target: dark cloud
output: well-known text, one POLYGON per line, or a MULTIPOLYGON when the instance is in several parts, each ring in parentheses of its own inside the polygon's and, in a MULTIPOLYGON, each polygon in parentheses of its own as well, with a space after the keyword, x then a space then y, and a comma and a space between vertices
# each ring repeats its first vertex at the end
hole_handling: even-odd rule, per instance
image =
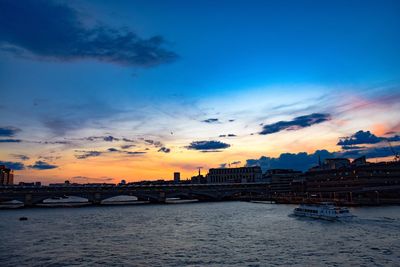
POLYGON ((140 155, 145 154, 148 152, 136 151, 124 151, 124 153, 126 153, 128 155, 140 155))
POLYGON ((122 138, 122 141, 127 142, 136 142, 134 140, 126 138, 122 138))
POLYGON ((343 148, 341 149, 346 150, 352 150, 365 148, 362 146, 353 146, 355 145, 348 146, 346 145, 341 147, 343 148))
POLYGON ((235 120, 234 119, 230 119, 229 122, 234 122, 235 120))
POLYGON ((209 151, 216 152, 220 152, 217 150, 221 149, 225 149, 230 147, 230 144, 225 143, 218 141, 192 141, 188 147, 187 145, 187 149, 198 150, 200 150, 206 152, 211 152, 209 151))
POLYGON ((385 138, 385 140, 389 141, 390 142, 395 142, 400 141, 400 136, 399 135, 395 135, 395 136, 385 138))
POLYGON ((37 143, 44 144, 60 144, 67 145, 72 143, 69 141, 41 141, 37 143))
POLYGON ((222 134, 218 136, 222 138, 223 137, 235 137, 238 135, 232 134, 226 134, 228 135, 224 134, 222 134))
POLYGON ((81 154, 77 154, 74 156, 78 159, 85 159, 91 157, 96 157, 109 153, 118 153, 128 155, 141 155, 146 153, 147 152, 135 151, 131 151, 119 150, 115 148, 110 148, 104 151, 87 151, 77 150, 75 151, 81 154))
POLYGON ((210 118, 205 120, 201 121, 203 122, 208 123, 219 123, 219 120, 216 118, 210 118))
POLYGON ((29 160, 30 158, 29 156, 21 154, 11 154, 12 156, 21 160, 26 161, 24 160, 29 160))
POLYGON ((152 145, 158 148, 163 146, 163 144, 161 142, 149 139, 145 139, 145 141, 144 139, 145 143, 152 145))
POLYGON ((0 139, 0 143, 19 143, 23 141, 19 139, 0 139))
POLYGON ((57 60, 66 62, 85 59, 91 59, 126 66, 152 66, 177 60, 177 54, 164 48, 166 41, 160 36, 154 36, 145 40, 125 27, 120 29, 101 25, 86 28, 80 19, 76 10, 65 5, 51 1, 37 0, 14 1, 10 0, 1 0, 0 5, 0 49, 19 57, 36 58, 50 60, 57 60))
POLYGON ((119 141, 120 139, 121 138, 117 138, 110 135, 106 136, 91 136, 84 139, 91 141, 95 141, 100 140, 108 142, 119 141))
POLYGON ((12 137, 16 135, 17 133, 21 131, 20 129, 13 127, 9 126, 7 127, 0 127, 0 137, 12 137))
POLYGON ((263 126, 263 130, 258 134, 262 135, 266 135, 278 132, 285 130, 297 130, 327 121, 331 119, 330 115, 328 114, 313 113, 313 114, 302 116, 297 117, 290 121, 281 121, 271 124, 265 125, 263 126))
POLYGON ((59 167, 56 165, 54 165, 47 163, 43 161, 36 161, 35 164, 27 166, 30 168, 38 170, 44 170, 53 169, 59 167))
POLYGON ((391 148, 387 146, 385 147, 362 147, 364 148, 346 150, 335 152, 330 152, 326 150, 318 150, 311 154, 305 152, 295 153, 282 153, 278 158, 262 156, 258 159, 248 159, 246 162, 246 166, 260 166, 265 171, 269 169, 274 169, 278 168, 305 171, 312 167, 317 166, 320 159, 322 163, 324 159, 329 158, 352 158, 352 159, 364 156, 368 158, 377 158, 394 156, 393 151, 400 152, 400 144, 391 148))
POLYGON ((25 167, 24 163, 20 162, 14 162, 4 161, 0 161, 0 165, 4 165, 8 168, 12 169, 13 170, 21 170, 25 169, 25 167))
POLYGON ((76 158, 79 159, 85 159, 91 157, 95 157, 99 156, 104 152, 98 151, 78 151, 76 152, 81 152, 82 154, 75 155, 76 158))
POLYGON ((79 180, 90 181, 88 180, 93 181, 102 181, 106 182, 107 181, 111 181, 115 180, 114 178, 110 177, 102 177, 96 178, 84 176, 75 176, 71 178, 74 180, 79 180))
POLYGON ((159 152, 170 153, 171 150, 169 148, 165 147, 161 147, 158 151, 159 152))
POLYGON ((122 145, 121 148, 124 149, 128 149, 133 147, 136 145, 122 145))
POLYGON ((382 141, 382 139, 373 134, 369 131, 363 131, 361 130, 352 135, 353 136, 341 138, 337 144, 338 145, 343 146, 347 146, 363 144, 374 144, 378 143, 382 141))
POLYGON ((246 166, 260 166, 264 172, 269 169, 283 168, 281 169, 292 169, 296 170, 305 171, 314 166, 318 165, 319 159, 323 160, 327 158, 332 158, 337 155, 326 150, 318 150, 313 153, 309 154, 305 152, 296 153, 282 153, 278 158, 270 157, 263 156, 258 159, 248 159, 246 162, 246 166))
POLYGON ((369 131, 365 131, 361 130, 348 137, 344 137, 339 139, 338 145, 342 146, 343 151, 344 150, 358 150, 362 151, 366 147, 358 146, 356 145, 360 145, 365 144, 368 145, 377 144, 381 142, 387 141, 388 142, 396 142, 400 141, 400 136, 398 135, 391 136, 387 137, 380 137, 373 134, 369 131))
POLYGON ((240 161, 233 161, 235 162, 230 163, 234 165, 239 164, 242 162, 240 161))
POLYGON ((344 157, 355 158, 363 156, 365 156, 368 158, 374 158, 387 157, 394 156, 393 150, 396 154, 400 152, 400 145, 396 145, 398 146, 392 146, 392 149, 388 146, 382 147, 370 147, 345 151, 339 152, 338 151, 337 156, 344 157))

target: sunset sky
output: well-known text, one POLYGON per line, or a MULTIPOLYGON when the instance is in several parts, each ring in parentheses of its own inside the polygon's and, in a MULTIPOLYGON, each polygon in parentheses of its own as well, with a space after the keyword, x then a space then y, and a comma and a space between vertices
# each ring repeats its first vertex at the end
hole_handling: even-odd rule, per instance
POLYGON ((306 169, 317 163, 318 156, 355 158, 365 154, 371 161, 394 158, 389 144, 400 153, 400 1, 379 0, 375 1, 238 1, 82 1, 0 0, 0 163, 15 169, 16 181, 62 182, 67 179, 78 183, 133 181, 148 179, 172 179, 173 171, 180 171, 183 179, 195 175, 198 167, 208 168, 226 166, 262 165, 263 169, 280 167, 306 169))

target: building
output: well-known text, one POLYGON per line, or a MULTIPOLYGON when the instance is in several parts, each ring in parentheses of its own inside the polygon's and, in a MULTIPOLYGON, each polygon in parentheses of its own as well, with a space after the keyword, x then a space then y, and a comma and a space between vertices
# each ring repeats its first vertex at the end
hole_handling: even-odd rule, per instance
POLYGON ((195 176, 191 177, 191 184, 203 184, 207 183, 207 181, 206 177, 204 177, 201 173, 200 169, 199 167, 199 171, 197 176, 195 176))
POLYGON ((391 162, 369 163, 361 164, 359 159, 355 159, 348 167, 339 169, 330 169, 317 171, 315 170, 304 173, 307 192, 329 192, 361 190, 361 189, 370 187, 389 186, 400 185, 400 162, 391 162))
POLYGON ((297 179, 302 173, 301 171, 297 171, 290 169, 271 169, 266 172, 264 176, 267 181, 270 181, 271 188, 271 192, 274 193, 284 193, 291 192, 292 190, 292 184, 293 180, 297 179))
POLYGON ((174 172, 174 183, 176 184, 180 183, 180 172, 174 172))
POLYGON ((8 168, 7 169, 5 165, 0 165, 0 186, 3 185, 13 185, 14 183, 14 177, 13 170, 12 170, 8 168))
POLYGON ((263 177, 261 168, 258 166, 254 167, 250 167, 228 168, 216 168, 210 169, 206 177, 207 179, 207 183, 244 183, 261 182, 263 177))

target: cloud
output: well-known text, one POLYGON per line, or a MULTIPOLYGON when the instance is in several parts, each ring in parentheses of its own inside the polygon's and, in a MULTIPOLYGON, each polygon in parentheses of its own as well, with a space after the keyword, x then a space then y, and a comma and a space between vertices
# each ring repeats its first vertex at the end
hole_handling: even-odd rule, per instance
POLYGON ((0 143, 19 143, 23 141, 19 139, 0 139, 0 143))
POLYGON ((373 134, 369 131, 365 131, 361 130, 352 135, 353 136, 341 138, 337 144, 337 145, 344 146, 348 146, 362 144, 374 144, 378 143, 382 141, 382 139, 373 134))
POLYGON ((104 152, 96 151, 78 151, 76 152, 81 152, 84 154, 76 155, 74 156, 78 159, 85 159, 91 157, 95 157, 99 156, 104 152))
POLYGON ((9 126, 7 127, 0 127, 0 137, 12 137, 16 135, 17 133, 21 131, 20 129, 13 127, 9 126))
POLYGON ((266 135, 278 132, 285 130, 297 130, 327 121, 331 119, 330 115, 328 114, 313 113, 313 114, 302 116, 297 117, 290 121, 281 121, 271 124, 265 125, 263 126, 263 130, 258 134, 262 135, 266 135))
POLYGON ((122 141, 129 142, 136 142, 134 140, 126 138, 122 138, 122 141))
POLYGON ((224 134, 222 134, 218 136, 222 138, 223 137, 235 137, 238 135, 232 134, 226 134, 228 135, 224 134))
POLYGON ((242 162, 240 161, 233 161, 235 162, 230 163, 234 165, 239 164, 242 162))
POLYGON ((27 166, 30 168, 38 170, 44 170, 53 169, 59 167, 56 165, 54 165, 47 163, 43 161, 36 161, 35 164, 27 166))
POLYGON ((108 136, 91 136, 84 139, 91 141, 102 140, 108 142, 118 141, 121 139, 119 138, 114 137, 110 135, 108 136))
POLYGON ((121 148, 124 149, 128 149, 133 147, 136 145, 122 145, 121 148))
POLYGON ((102 181, 106 182, 107 181, 111 181, 115 180, 114 178, 110 177, 101 177, 97 178, 82 176, 75 176, 71 178, 74 180, 81 180, 90 181, 88 180, 97 181, 102 181))
POLYGON ((246 162, 246 166, 260 166, 264 172, 269 169, 283 168, 281 169, 292 169, 296 170, 305 171, 314 166, 318 165, 319 157, 322 161, 327 158, 331 158, 335 157, 335 153, 332 153, 326 150, 318 150, 311 154, 306 153, 308 152, 292 153, 282 153, 278 158, 262 156, 258 159, 248 159, 246 162))
POLYGON ((341 149, 346 150, 352 150, 366 148, 362 146, 358 146, 350 145, 352 146, 345 145, 341 147, 343 148, 341 149))
POLYGON ((225 149, 230 147, 232 145, 218 141, 192 141, 189 146, 185 147, 188 149, 195 150, 200 150, 204 152, 211 152, 209 151, 215 152, 219 152, 218 149, 225 149))
POLYGON ((205 120, 201 121, 203 122, 208 123, 219 123, 219 120, 216 118, 210 118, 205 120))
POLYGON ((171 149, 170 149, 166 147, 162 147, 157 151, 159 152, 170 153, 171 149))
MULTIPOLYGON (((352 158, 352 159, 364 156, 368 158, 379 158, 383 157, 394 156, 392 149, 387 146, 385 147, 368 147, 357 149, 346 150, 335 152, 330 152, 326 150, 318 150, 313 153, 309 154, 307 152, 293 153, 282 153, 278 158, 263 156, 258 159, 250 159, 246 160, 246 166, 260 166, 265 171, 269 169, 292 169, 301 171, 305 171, 310 168, 318 165, 319 159, 323 162, 324 159, 331 158, 352 158)), ((400 152, 400 145, 392 147, 395 152, 400 152)))
POLYGON ((4 165, 8 168, 12 169, 13 170, 21 170, 25 169, 25 167, 24 163, 20 162, 14 162, 4 161, 0 161, 0 165, 4 165))
POLYGON ((24 160, 29 160, 30 158, 29 156, 21 154, 11 154, 12 156, 21 160, 26 161, 24 160))
POLYGON ((346 137, 340 138, 338 143, 336 144, 341 146, 343 150, 357 150, 361 151, 366 147, 360 146, 356 146, 359 145, 364 144, 371 145, 386 141, 391 142, 396 142, 400 141, 400 137, 399 135, 389 136, 387 137, 377 136, 373 134, 369 131, 365 131, 361 130, 348 137, 346 137))
POLYGON ((80 153, 82 154, 77 154, 74 156, 78 159, 85 159, 91 157, 96 157, 109 153, 117 153, 129 155, 141 155, 146 153, 147 152, 135 151, 129 151, 119 150, 115 148, 108 148, 107 150, 103 151, 91 151, 77 150, 75 151, 80 153))
POLYGON ((128 155, 140 155, 148 153, 147 152, 137 151, 132 151, 134 152, 130 151, 126 151, 124 152, 128 155))
POLYGON ((400 152, 400 145, 396 145, 398 146, 392 146, 392 148, 388 147, 389 146, 381 147, 370 147, 345 151, 339 152, 338 151, 337 156, 344 157, 355 158, 363 156, 365 156, 368 158, 374 158, 387 157, 394 156, 393 150, 394 151, 398 153, 400 152))
POLYGON ((145 139, 145 141, 144 139, 145 143, 152 145, 158 148, 158 147, 162 147, 163 145, 161 142, 149 139, 145 139))
POLYGON ((385 138, 385 140, 389 141, 390 142, 395 142, 400 141, 400 136, 399 135, 395 135, 395 136, 385 138))
POLYGON ((114 28, 102 24, 91 27, 85 27, 79 17, 79 13, 74 9, 63 4, 51 1, 35 0, 16 1, 10 0, 0 1, 0 48, 4 51, 19 57, 23 57, 62 61, 66 62, 87 59, 93 59, 103 62, 112 63, 124 66, 153 66, 177 60, 177 54, 164 48, 165 44, 164 38, 158 35, 145 39, 126 28, 114 28))

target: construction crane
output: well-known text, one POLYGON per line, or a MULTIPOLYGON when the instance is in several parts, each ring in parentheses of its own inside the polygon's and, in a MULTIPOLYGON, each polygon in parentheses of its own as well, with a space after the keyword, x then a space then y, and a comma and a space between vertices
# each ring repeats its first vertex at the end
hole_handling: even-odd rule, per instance
POLYGON ((394 160, 395 162, 400 161, 400 157, 399 153, 396 152, 391 144, 389 140, 387 140, 387 141, 392 152, 394 156, 394 160))

